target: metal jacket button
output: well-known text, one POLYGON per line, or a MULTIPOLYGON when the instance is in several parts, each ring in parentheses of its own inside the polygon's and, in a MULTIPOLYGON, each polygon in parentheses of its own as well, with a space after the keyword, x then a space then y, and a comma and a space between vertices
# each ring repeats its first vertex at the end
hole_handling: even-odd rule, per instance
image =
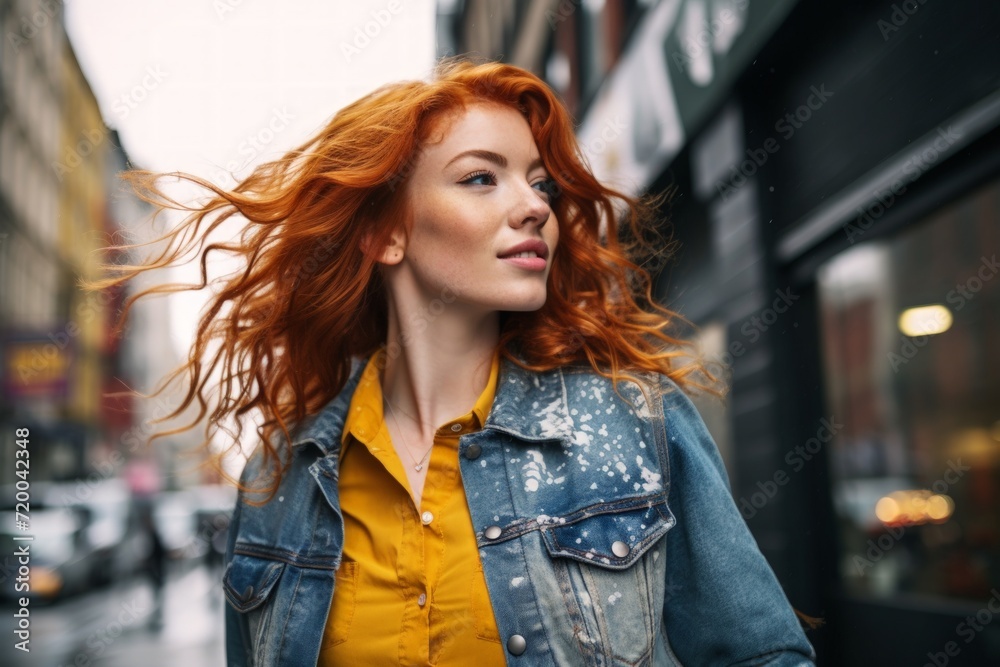
POLYGON ((252 585, 248 585, 243 594, 244 600, 249 600, 252 596, 254 592, 254 589, 252 585))
POLYGON ((513 656, 521 655, 526 649, 526 641, 524 637, 516 633, 509 638, 506 644, 507 649, 513 656))
POLYGON ((620 557, 624 557, 628 555, 630 551, 630 547, 626 543, 622 541, 615 541, 612 545, 612 551, 616 556, 620 557))
POLYGON ((481 446, 477 444, 473 444, 465 449, 464 456, 470 460, 474 460, 478 458, 481 454, 481 446))
POLYGON ((502 529, 498 526, 494 525, 487 528, 484 533, 485 537, 492 540, 497 538, 501 535, 502 529))

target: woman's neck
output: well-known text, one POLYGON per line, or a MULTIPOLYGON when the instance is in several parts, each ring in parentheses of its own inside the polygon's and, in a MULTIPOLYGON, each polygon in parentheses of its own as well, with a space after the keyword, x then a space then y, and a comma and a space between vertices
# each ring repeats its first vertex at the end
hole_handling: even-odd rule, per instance
POLYGON ((380 378, 383 395, 393 408, 416 428, 424 440, 432 440, 437 429, 448 421, 469 411, 487 385, 499 335, 498 313, 476 319, 460 318, 457 307, 449 313, 450 306, 446 306, 437 316, 424 315, 423 322, 409 314, 390 315, 388 332, 380 378), (399 322, 411 322, 411 327, 400 327, 399 322))

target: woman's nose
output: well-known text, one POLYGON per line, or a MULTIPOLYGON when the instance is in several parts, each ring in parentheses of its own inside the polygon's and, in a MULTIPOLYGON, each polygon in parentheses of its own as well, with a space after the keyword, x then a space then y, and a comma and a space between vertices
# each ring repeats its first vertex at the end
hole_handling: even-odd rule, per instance
POLYGON ((520 189, 522 202, 513 215, 513 221, 518 227, 534 222, 540 228, 544 226, 551 214, 551 208, 544 195, 526 182, 520 189))

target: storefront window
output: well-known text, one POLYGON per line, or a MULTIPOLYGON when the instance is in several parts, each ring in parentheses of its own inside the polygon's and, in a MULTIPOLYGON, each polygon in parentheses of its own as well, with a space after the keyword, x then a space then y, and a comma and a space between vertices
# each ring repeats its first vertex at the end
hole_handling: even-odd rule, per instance
POLYGON ((1000 179, 948 205, 890 240, 864 241, 826 263, 818 272, 827 417, 838 425, 830 451, 834 499, 842 541, 841 568, 848 591, 876 596, 916 593, 980 600, 990 596, 989 589, 1000 586, 1000 274, 1000 179))

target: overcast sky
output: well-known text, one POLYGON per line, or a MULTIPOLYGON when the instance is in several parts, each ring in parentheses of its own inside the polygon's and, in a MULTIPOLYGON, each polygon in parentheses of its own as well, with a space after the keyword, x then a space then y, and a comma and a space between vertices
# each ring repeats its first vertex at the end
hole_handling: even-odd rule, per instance
MULTIPOLYGON (((190 171, 219 183, 232 182, 226 169, 244 177, 258 163, 277 157, 318 131, 339 108, 384 83, 402 79, 423 79, 429 75, 435 58, 434 0, 324 2, 319 0, 65 0, 67 30, 80 64, 95 94, 107 125, 117 130, 135 166, 156 171, 190 171)), ((187 350, 203 297, 190 295, 171 297, 173 336, 181 350, 187 350)), ((170 278, 190 282, 197 275, 185 272, 170 278)))

